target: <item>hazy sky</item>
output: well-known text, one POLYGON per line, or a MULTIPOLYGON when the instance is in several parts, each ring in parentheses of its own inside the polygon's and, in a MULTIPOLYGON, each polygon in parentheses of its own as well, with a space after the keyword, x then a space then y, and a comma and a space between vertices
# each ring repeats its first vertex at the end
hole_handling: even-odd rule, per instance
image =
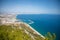
POLYGON ((0 6, 1 4, 0 8, 0 12, 13 12, 24 13, 28 13, 26 14, 31 13, 36 13, 34 14, 39 13, 56 13, 54 14, 58 13, 59 1, 57 0, 0 0, 0 6))

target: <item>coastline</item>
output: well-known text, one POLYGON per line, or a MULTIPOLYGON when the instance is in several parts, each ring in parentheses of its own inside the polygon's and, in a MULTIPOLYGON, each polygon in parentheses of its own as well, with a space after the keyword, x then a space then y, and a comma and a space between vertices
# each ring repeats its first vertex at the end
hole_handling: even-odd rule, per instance
POLYGON ((27 23, 21 22, 21 23, 26 25, 28 27, 34 31, 34 33, 38 34, 39 35, 43 38, 45 39, 46 38, 37 31, 29 25, 27 23))
MULTIPOLYGON (((12 17, 8 15, 8 17, 5 16, 7 15, 3 15, 0 19, 1 23, 1 25, 12 25, 10 24, 16 25, 16 24, 20 25, 25 28, 26 28, 27 31, 29 31, 34 34, 38 34, 40 36, 44 39, 46 38, 38 32, 28 24, 22 21, 18 21, 20 20, 16 19, 16 16, 12 17), (2 19, 2 17, 3 17, 3 18, 2 19)), ((12 14, 12 16, 13 16, 13 15, 12 14)))

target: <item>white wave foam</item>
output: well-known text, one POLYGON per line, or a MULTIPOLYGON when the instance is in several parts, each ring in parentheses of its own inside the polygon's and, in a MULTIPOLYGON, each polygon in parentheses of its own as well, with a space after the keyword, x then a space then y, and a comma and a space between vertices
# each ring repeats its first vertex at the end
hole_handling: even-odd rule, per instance
POLYGON ((35 22, 31 20, 27 20, 30 22, 27 24, 33 24, 35 22))
POLYGON ((46 38, 42 35, 40 34, 42 33, 40 33, 33 28, 29 25, 26 23, 23 24, 28 25, 26 26, 32 29, 32 30, 43 38, 45 39, 46 38))

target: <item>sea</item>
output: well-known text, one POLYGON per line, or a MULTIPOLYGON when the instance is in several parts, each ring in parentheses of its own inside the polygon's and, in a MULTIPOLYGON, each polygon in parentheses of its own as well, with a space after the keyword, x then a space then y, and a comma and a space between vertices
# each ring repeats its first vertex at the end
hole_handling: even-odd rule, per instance
POLYGON ((59 37, 60 31, 60 15, 56 14, 19 14, 19 16, 18 14, 16 18, 20 21, 26 22, 28 24, 33 28, 44 36, 46 36, 44 35, 48 33, 46 32, 55 33, 56 35, 56 40, 59 40, 60 35, 59 37))

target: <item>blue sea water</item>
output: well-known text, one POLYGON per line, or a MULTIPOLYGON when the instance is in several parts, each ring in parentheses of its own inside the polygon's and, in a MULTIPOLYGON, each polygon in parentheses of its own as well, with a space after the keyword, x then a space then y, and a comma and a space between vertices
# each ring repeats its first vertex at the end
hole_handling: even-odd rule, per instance
POLYGON ((45 35, 47 32, 56 33, 57 39, 55 40, 59 40, 59 34, 60 30, 59 32, 60 24, 59 26, 60 21, 60 17, 59 19, 60 15, 54 14, 21 14, 17 16, 17 19, 21 20, 27 23, 30 25, 32 26, 30 27, 32 27, 36 30, 43 35, 45 35), (32 22, 33 22, 33 23, 32 24, 32 22), (29 23, 30 23, 31 24, 29 24, 29 23))

